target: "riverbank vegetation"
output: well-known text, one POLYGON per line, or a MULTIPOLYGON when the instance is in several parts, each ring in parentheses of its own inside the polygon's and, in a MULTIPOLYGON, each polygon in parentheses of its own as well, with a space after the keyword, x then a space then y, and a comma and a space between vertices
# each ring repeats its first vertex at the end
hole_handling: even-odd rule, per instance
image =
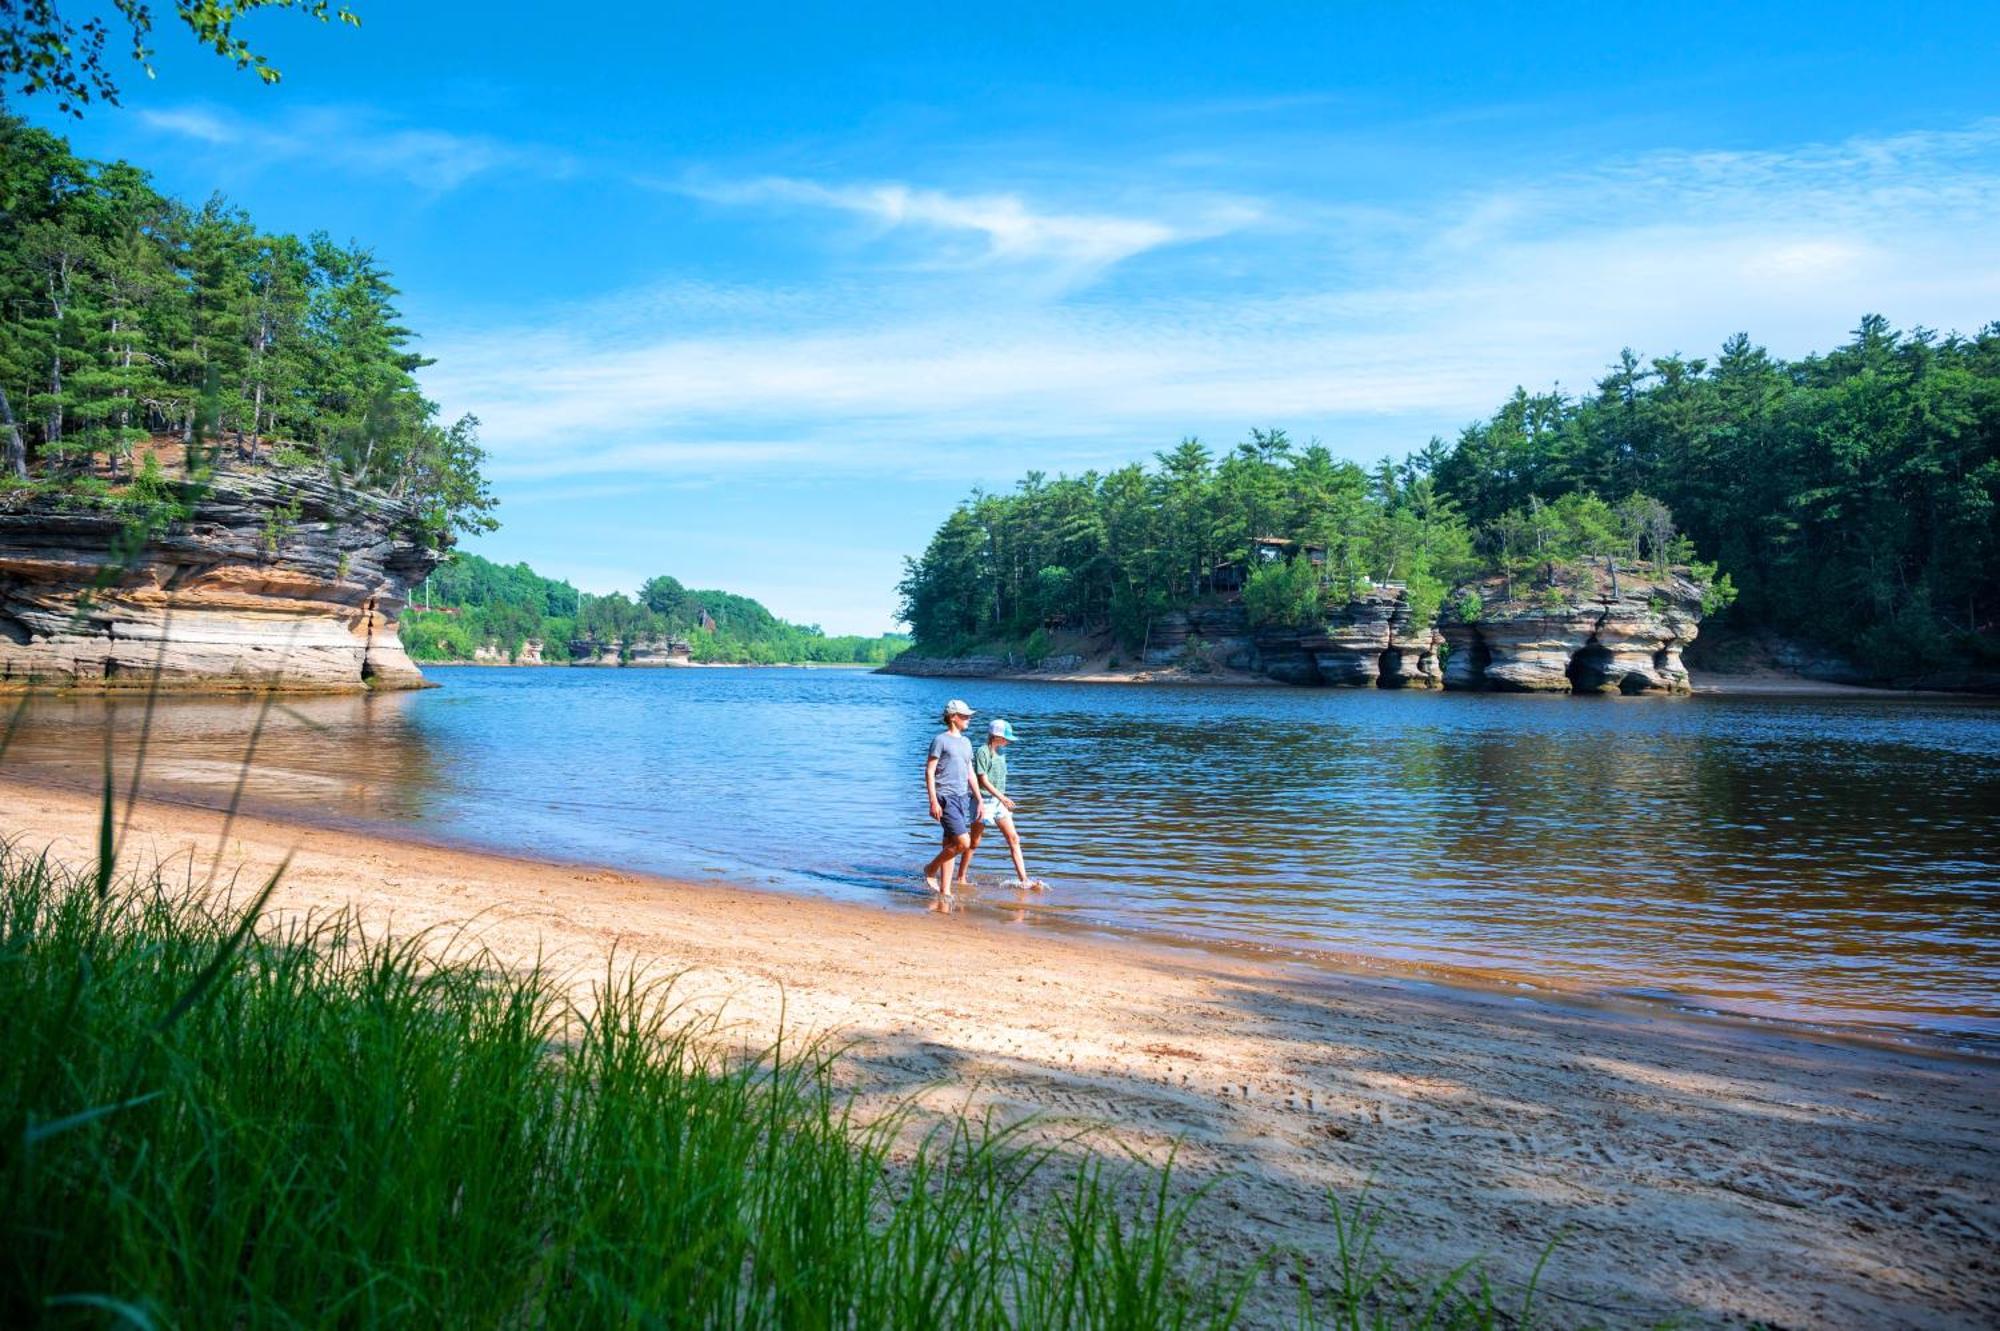
POLYGON ((572 643, 585 641, 615 648, 661 639, 684 642, 697 662, 775 664, 882 664, 909 645, 903 635, 828 636, 815 626, 782 621, 757 600, 723 591, 687 588, 669 575, 648 579, 635 598, 618 592, 600 596, 583 593, 567 582, 542 577, 526 564, 502 565, 462 552, 443 565, 414 594, 412 607, 401 619, 401 637, 407 651, 420 662, 470 661, 483 649, 516 660, 528 642, 538 643, 543 661, 567 662, 572 643))
MULTIPOLYGON (((258 926, 258 908, 223 910, 195 886, 98 867, 79 872, 14 848, 0 849, 0 1002, 11 1022, 0 1067, 0 1324, 22 1327, 107 1324, 157 1328, 313 1324, 461 1326, 1228 1327, 1245 1321, 1245 1298, 1269 1267, 1219 1267, 1194 1249, 1186 1222, 1207 1200, 1164 1173, 978 1122, 945 1120, 925 1133, 908 1110, 864 1120, 834 1086, 834 1052, 818 1045, 727 1057, 717 1030, 681 1016, 671 989, 608 976, 578 1005, 561 977, 471 952, 440 962, 421 939, 387 939, 344 914, 258 926)), ((1375 1253, 1376 1210, 1334 1209, 1339 1260, 1302 1288, 1282 1319, 1297 1326, 1478 1328, 1528 1325, 1532 1288, 1501 1312, 1476 1274, 1406 1281, 1375 1253)))
POLYGON ((396 307, 397 289, 370 249, 328 238, 268 232, 217 196, 196 208, 160 194, 138 167, 79 158, 58 135, 0 116, 0 489, 51 493, 71 503, 123 503, 164 442, 208 446, 175 451, 191 471, 218 455, 233 465, 312 465, 407 505, 434 540, 494 526, 472 417, 446 425, 414 377, 424 364, 396 307))
POLYGON ((1422 611, 1467 579, 1500 574, 1516 592, 1551 588, 1579 561, 1694 563, 1738 624, 1771 627, 1843 651, 1883 677, 2000 657, 2000 324, 1966 337, 1895 331, 1872 315, 1835 351, 1785 362, 1737 335, 1713 359, 1623 354, 1589 394, 1518 392, 1490 417, 1402 459, 1366 469, 1268 429, 1220 455, 1192 439, 1144 464, 1053 479, 1033 472, 1009 495, 975 495, 950 514, 901 582, 902 612, 923 651, 950 655, 978 642, 1022 640, 1051 624, 1106 626, 1136 644, 1153 618, 1216 592, 1219 568, 1249 569, 1245 600, 1263 618, 1308 618, 1365 580, 1404 582, 1422 611), (1252 560, 1256 536, 1325 548, 1321 577, 1252 560))

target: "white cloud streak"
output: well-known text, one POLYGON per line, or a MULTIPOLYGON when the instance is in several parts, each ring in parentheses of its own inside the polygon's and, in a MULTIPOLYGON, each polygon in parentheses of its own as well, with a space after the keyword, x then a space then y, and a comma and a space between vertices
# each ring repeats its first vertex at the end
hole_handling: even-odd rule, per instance
POLYGON ((734 475, 802 465, 837 472, 960 476, 977 456, 1002 484, 1027 466, 1082 468, 1141 456, 1189 431, 1228 441, 1253 424, 1282 423, 1357 457, 1405 450, 1489 410, 1517 383, 1585 388, 1621 346, 1701 354, 1740 328, 1788 355, 1830 344, 1865 311, 1967 330, 2000 315, 2000 121, 1961 130, 1802 148, 1794 153, 1655 153, 1610 162, 1593 172, 1515 183, 1398 214, 1357 206, 1250 238, 1195 225, 1034 208, 1010 193, 952 194, 905 185, 821 185, 775 180, 703 189, 713 202, 834 207, 890 227, 978 237, 987 262, 949 270, 890 268, 799 292, 693 288, 642 293, 645 309, 672 311, 673 324, 650 329, 559 315, 521 327, 434 336, 431 387, 448 405, 480 412, 501 479, 597 474, 734 475), (1086 287, 1023 291, 1019 267, 1097 271, 1154 250, 1147 286, 1113 296, 1086 287), (1217 285, 1211 267, 1256 243, 1243 280, 1217 285), (1370 280, 1337 284, 1313 279, 1328 252, 1370 280), (550 438, 592 441, 550 450, 550 438))
POLYGON ((957 194, 895 182, 835 186, 781 177, 732 182, 694 181, 676 187, 679 191, 708 202, 736 207, 786 205, 838 210, 871 221, 884 231, 906 228, 935 233, 970 233, 982 242, 970 256, 985 261, 1051 263, 1080 272, 1095 271, 1153 249, 1234 230, 1253 223, 1259 214, 1252 205, 1238 202, 1212 208, 1204 216, 1184 223, 1097 213, 1040 211, 1014 193, 957 194))
POLYGON ((296 111, 273 124, 256 123, 196 106, 161 110, 140 110, 137 118, 153 130, 270 164, 307 159, 357 174, 395 178, 429 192, 448 192, 482 176, 504 172, 523 172, 546 178, 562 178, 574 173, 578 165, 565 154, 530 145, 509 144, 486 136, 456 134, 421 128, 385 127, 360 112, 326 109, 296 111))

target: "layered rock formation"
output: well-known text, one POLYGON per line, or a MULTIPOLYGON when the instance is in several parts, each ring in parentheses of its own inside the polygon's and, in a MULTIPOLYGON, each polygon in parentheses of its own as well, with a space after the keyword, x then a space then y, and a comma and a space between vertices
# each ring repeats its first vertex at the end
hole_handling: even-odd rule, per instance
POLYGON ((1208 663, 1263 674, 1285 683, 1355 687, 1438 688, 1443 680, 1438 651, 1441 640, 1431 625, 1414 625, 1403 587, 1384 584, 1331 611, 1320 625, 1306 628, 1267 626, 1252 628, 1240 601, 1201 607, 1164 616, 1156 625, 1145 658, 1150 666, 1189 664, 1190 653, 1199 654, 1208 663))
POLYGON ((691 664, 691 646, 684 640, 662 637, 654 637, 634 641, 629 646, 624 663, 629 666, 651 667, 691 664))
POLYGON ((1600 567, 1584 571, 1581 585, 1543 592, 1537 600, 1507 599, 1503 582, 1493 578, 1458 591, 1454 604, 1470 592, 1481 602, 1476 615, 1448 614, 1441 628, 1450 648, 1443 682, 1447 688, 1521 692, 1680 693, 1689 691, 1689 677, 1680 653, 1697 636, 1703 592, 1681 569, 1659 574, 1612 573, 1600 567))
MULTIPOLYGON (((688 665, 692 663, 690 645, 684 640, 661 637, 638 638, 626 643, 582 637, 570 641, 570 664, 578 666, 627 667, 654 667, 688 665)), ((540 664, 539 644, 537 644, 536 664, 540 664)))
MULTIPOLYGON (((1164 615, 1154 622, 1141 655, 1142 667, 1200 673, 1220 667, 1305 686, 1609 693, 1688 692, 1690 680, 1680 652, 1698 633, 1703 589, 1682 570, 1613 574, 1601 567, 1572 571, 1562 588, 1535 590, 1535 599, 1509 600, 1498 577, 1459 588, 1451 604, 1465 606, 1468 593, 1480 603, 1469 619, 1462 611, 1445 613, 1438 624, 1416 622, 1403 586, 1380 584, 1327 614, 1322 623, 1306 628, 1251 626, 1241 601, 1216 602, 1164 615)), ((896 673, 964 677, 1033 673, 1024 661, 995 655, 929 659, 907 654, 886 668, 896 673)))
POLYGON ((475 649, 471 659, 471 664, 493 666, 538 666, 546 664, 543 655, 543 645, 540 640, 530 638, 523 641, 515 652, 510 654, 509 650, 496 641, 485 642, 475 649))
POLYGON ((238 467, 219 472, 186 519, 170 523, 128 559, 128 518, 113 512, 70 507, 44 494, 0 498, 0 687, 148 688, 156 678, 167 688, 320 691, 423 687, 425 680, 403 650, 396 624, 409 589, 444 557, 426 543, 412 511, 386 497, 344 489, 316 468, 238 467))
POLYGON ((1315 667, 1323 683, 1356 687, 1435 688, 1442 686, 1442 670, 1438 657, 1439 636, 1431 624, 1414 624, 1405 589, 1393 584, 1374 588, 1330 614, 1321 632, 1308 637, 1305 645, 1312 651, 1315 667))
MULTIPOLYGON (((1276 681, 1305 686, 1438 688, 1445 679, 1439 650, 1443 640, 1433 626, 1414 624, 1404 588, 1383 584, 1331 612, 1320 625, 1303 628, 1252 625, 1241 601, 1217 601, 1162 615, 1152 625, 1139 656, 1143 669, 1176 670, 1198 675, 1219 669, 1264 675, 1276 681)), ((907 653, 884 668, 886 672, 941 677, 971 677, 1075 671, 1082 665, 1083 657, 1074 653, 1048 656, 1036 666, 1016 657, 973 655, 951 658, 921 657, 907 653)))

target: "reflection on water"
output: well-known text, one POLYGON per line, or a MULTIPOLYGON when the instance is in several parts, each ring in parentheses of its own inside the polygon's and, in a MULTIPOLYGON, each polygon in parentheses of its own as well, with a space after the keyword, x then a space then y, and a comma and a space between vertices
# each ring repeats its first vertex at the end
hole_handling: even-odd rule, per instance
MULTIPOLYGON (((1304 952, 1329 952, 1678 995, 1706 1005, 1768 1014, 2000 1036, 2000 707, 1952 700, 1783 698, 1582 700, 1273 689, 1169 689, 927 681, 829 671, 584 671, 463 669, 437 672, 446 687, 427 693, 292 701, 268 712, 249 789, 253 804, 394 825, 498 848, 853 897, 909 888, 935 830, 924 817, 919 768, 935 710, 949 691, 969 692, 982 717, 1007 715, 1024 739, 1010 754, 1032 868, 1057 888, 1022 914, 1304 952)), ((260 705, 247 699, 167 700, 152 719, 147 788, 220 802, 229 798, 260 705)), ((121 757, 137 751, 144 708, 131 700, 38 699, 5 762, 92 782, 108 727, 121 757)), ((1013 894, 986 889, 981 904, 1015 910, 1013 894)), ((986 873, 1005 868, 996 839, 986 873)))

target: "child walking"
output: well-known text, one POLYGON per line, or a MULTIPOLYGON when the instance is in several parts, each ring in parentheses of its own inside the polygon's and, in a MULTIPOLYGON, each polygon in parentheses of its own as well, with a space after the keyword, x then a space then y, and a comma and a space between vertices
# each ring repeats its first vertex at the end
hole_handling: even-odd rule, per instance
POLYGON ((1025 865, 1021 843, 1013 818, 1015 803, 1006 793, 1008 773, 1004 749, 1016 739, 1011 725, 1003 719, 995 719, 989 727, 987 743, 979 747, 973 755, 973 774, 981 798, 980 816, 973 826, 959 866, 960 881, 971 885, 970 869, 973 856, 981 842, 986 827, 998 826, 1007 842, 1016 872, 1016 888, 1026 890, 1046 890, 1046 883, 1030 877, 1025 865))

